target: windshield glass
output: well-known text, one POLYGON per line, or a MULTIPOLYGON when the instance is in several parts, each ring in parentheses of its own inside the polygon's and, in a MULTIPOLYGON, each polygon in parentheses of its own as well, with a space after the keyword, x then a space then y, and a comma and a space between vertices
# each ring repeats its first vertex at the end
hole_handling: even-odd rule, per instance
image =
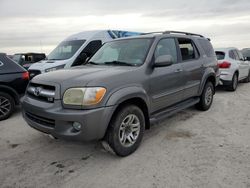
POLYGON ((217 60, 223 60, 225 57, 225 53, 220 51, 216 51, 217 60))
POLYGON ((115 65, 134 66, 143 64, 145 60, 152 39, 128 39, 126 40, 114 41, 107 43, 100 48, 97 52, 89 61, 89 63, 103 65, 103 64, 110 65, 115 65))
POLYGON ((49 60, 65 60, 71 58, 83 44, 86 41, 84 40, 75 40, 73 41, 65 41, 61 43, 49 54, 48 59, 49 60))

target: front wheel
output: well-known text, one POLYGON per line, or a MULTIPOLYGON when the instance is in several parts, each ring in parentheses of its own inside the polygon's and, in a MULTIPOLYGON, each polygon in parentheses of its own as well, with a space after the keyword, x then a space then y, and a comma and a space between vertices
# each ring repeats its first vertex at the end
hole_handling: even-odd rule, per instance
POLYGON ((200 101, 196 106, 199 110, 206 111, 211 107, 213 101, 214 91, 214 87, 212 83, 211 82, 207 82, 204 88, 201 96, 200 97, 200 101))
POLYGON ((145 128, 145 118, 143 113, 141 109, 138 107, 134 105, 127 105, 123 107, 114 115, 114 116, 111 121, 108 129, 104 139, 105 143, 119 156, 125 157, 133 153, 139 146, 143 137, 144 132, 145 128))
POLYGON ((244 81, 245 83, 249 83, 250 81, 250 70, 247 77, 244 81))

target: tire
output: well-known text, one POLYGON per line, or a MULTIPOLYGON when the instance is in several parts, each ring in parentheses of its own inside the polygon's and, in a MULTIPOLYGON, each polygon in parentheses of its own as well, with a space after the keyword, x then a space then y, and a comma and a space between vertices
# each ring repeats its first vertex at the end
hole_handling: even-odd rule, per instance
POLYGON ((213 102, 214 90, 215 90, 214 86, 211 82, 207 82, 202 92, 202 95, 200 97, 200 102, 196 105, 197 109, 204 111, 205 111, 209 110, 213 102))
POLYGON ((2 92, 0 92, 0 121, 3 120, 8 119, 12 114, 14 110, 15 105, 14 100, 9 94, 2 92))
POLYGON ((110 148, 109 151, 111 150, 117 155, 123 157, 127 156, 133 153, 139 146, 142 140, 145 128, 145 118, 143 113, 141 109, 138 107, 134 105, 127 105, 123 107, 116 113, 115 113, 111 121, 105 136, 103 145, 105 149, 110 148), (134 128, 134 131, 131 130, 131 128, 134 128))
POLYGON ((238 75, 236 72, 233 76, 231 84, 227 87, 227 90, 230 91, 236 91, 237 90, 238 82, 238 75))

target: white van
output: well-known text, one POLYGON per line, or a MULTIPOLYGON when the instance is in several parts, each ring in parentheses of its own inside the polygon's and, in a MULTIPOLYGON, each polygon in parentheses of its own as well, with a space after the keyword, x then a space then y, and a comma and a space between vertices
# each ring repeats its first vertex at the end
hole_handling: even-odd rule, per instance
POLYGON ((140 35, 141 33, 125 31, 113 30, 96 30, 94 31, 86 31, 76 34, 70 36, 63 41, 50 53, 46 59, 34 64, 29 68, 30 76, 31 78, 39 74, 53 71, 65 68, 69 68, 75 66, 81 65, 84 62, 90 57, 101 47, 103 43, 118 38, 132 36, 140 35))

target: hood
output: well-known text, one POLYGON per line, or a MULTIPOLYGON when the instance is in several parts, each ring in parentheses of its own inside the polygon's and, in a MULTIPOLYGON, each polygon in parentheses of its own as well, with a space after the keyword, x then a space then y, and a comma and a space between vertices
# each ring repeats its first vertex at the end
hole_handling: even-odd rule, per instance
POLYGON ((29 70, 41 70, 39 71, 43 72, 47 69, 59 66, 65 64, 66 64, 67 61, 65 60, 44 60, 40 61, 31 65, 29 68, 29 70))
POLYGON ((116 77, 115 75, 119 76, 123 73, 134 70, 135 69, 139 67, 114 66, 102 66, 90 65, 86 65, 84 66, 80 66, 69 69, 64 69, 39 75, 32 79, 36 82, 39 82, 39 80, 47 82, 54 82, 63 86, 67 88, 72 87, 81 87, 88 86, 88 83, 93 82, 105 83, 106 80, 114 79, 116 77))

